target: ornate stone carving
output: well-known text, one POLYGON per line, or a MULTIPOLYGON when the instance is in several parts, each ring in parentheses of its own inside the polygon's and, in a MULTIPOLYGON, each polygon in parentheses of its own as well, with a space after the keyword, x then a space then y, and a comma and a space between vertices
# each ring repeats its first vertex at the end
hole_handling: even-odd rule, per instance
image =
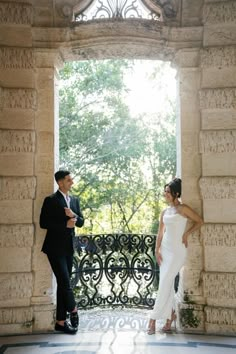
POLYGON ((217 153, 232 152, 236 152, 236 130, 226 130, 224 131, 202 131, 200 134, 200 152, 203 153, 217 153))
POLYGON ((5 308, 0 311, 0 324, 4 324, 21 323, 31 322, 33 317, 33 312, 32 308, 17 308, 11 309, 5 308))
POLYGON ((226 88, 222 89, 205 89, 200 91, 200 108, 203 109, 236 109, 236 89, 234 88, 226 88))
POLYGON ((218 24, 211 26, 209 26, 205 27, 204 42, 205 47, 211 46, 210 47, 214 46, 235 45, 236 43, 235 39, 236 37, 236 32, 235 23, 231 23, 231 24, 222 25, 218 24))
POLYGON ((35 89, 18 89, 4 88, 3 90, 2 88, 2 93, 0 96, 0 107, 6 108, 19 109, 30 109, 35 110, 37 106, 37 94, 35 89))
POLYGON ((33 153, 35 150, 35 132, 31 131, 5 130, 0 130, 0 154, 7 153, 33 153))
POLYGON ((236 64, 236 46, 225 46, 227 47, 223 47, 207 48, 202 50, 201 53, 201 67, 220 67, 235 66, 236 64))
POLYGON ((65 3, 65 2, 60 0, 55 3, 55 7, 57 12, 59 16, 65 19, 72 20, 73 18, 73 5, 71 4, 65 3))
POLYGON ((99 45, 89 46, 85 45, 80 48, 72 48, 70 56, 72 58, 75 60, 87 60, 92 59, 117 58, 117 55, 122 58, 133 58, 142 59, 148 56, 150 59, 167 60, 172 61, 174 54, 174 50, 171 48, 163 47, 161 43, 159 47, 157 42, 155 46, 151 41, 148 45, 147 40, 145 44, 143 41, 142 45, 138 44, 132 44, 124 43, 121 47, 121 44, 107 43, 101 46, 99 45))
POLYGON ((235 325, 236 323, 236 310, 234 309, 215 307, 210 307, 206 306, 204 312, 205 310, 206 318, 206 322, 211 323, 220 324, 231 325, 235 325))
POLYGON ((203 282, 204 296, 205 296, 209 298, 231 299, 235 299, 236 287, 236 274, 234 273, 216 273, 211 272, 207 273, 203 273, 203 282))
POLYGON ((30 199, 34 199, 35 197, 36 182, 36 178, 34 177, 0 177, 0 200, 15 200, 30 199))
POLYGON ((1 290, 0 295, 0 302, 5 300, 29 298, 32 294, 32 274, 30 273, 23 273, 9 274, 3 273, 5 274, 0 274, 0 286, 1 290))
POLYGON ((213 4, 205 4, 203 11, 203 22, 207 24, 214 24, 225 23, 234 22, 235 24, 236 18, 236 3, 234 0, 232 1, 228 1, 225 3, 217 2, 213 4))
POLYGON ((33 238, 34 228, 32 224, 19 224, 17 225, 0 225, 0 247, 10 247, 8 248, 17 247, 32 247, 33 245, 33 238))
POLYGON ((32 7, 30 4, 9 2, 1 2, 0 5, 0 23, 9 24, 30 25, 32 22, 32 7))
POLYGON ((204 246, 209 246, 230 247, 236 247, 236 225, 232 224, 206 224, 202 226, 201 231, 202 238, 204 246))
POLYGON ((199 183, 201 192, 203 199, 236 199, 236 178, 230 177, 203 177, 205 178, 201 178, 199 183))
POLYGON ((33 50, 30 48, 12 48, 2 47, 4 48, 0 48, 0 68, 7 69, 33 69, 35 66, 35 59, 33 50))

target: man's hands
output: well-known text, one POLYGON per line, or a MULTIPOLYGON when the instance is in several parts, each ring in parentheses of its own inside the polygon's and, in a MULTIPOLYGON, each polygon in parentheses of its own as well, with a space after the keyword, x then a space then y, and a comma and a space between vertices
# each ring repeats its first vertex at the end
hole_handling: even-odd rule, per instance
POLYGON ((68 220, 67 223, 67 228, 74 228, 76 223, 77 218, 72 218, 68 220))
POLYGON ((71 217, 69 218, 74 218, 75 216, 75 215, 71 209, 66 207, 64 207, 65 212, 66 216, 71 217))
POLYGON ((76 223, 77 218, 76 218, 74 213, 73 212, 70 208, 65 207, 64 209, 65 211, 66 217, 67 215, 70 219, 67 222, 67 228, 74 228, 76 223))

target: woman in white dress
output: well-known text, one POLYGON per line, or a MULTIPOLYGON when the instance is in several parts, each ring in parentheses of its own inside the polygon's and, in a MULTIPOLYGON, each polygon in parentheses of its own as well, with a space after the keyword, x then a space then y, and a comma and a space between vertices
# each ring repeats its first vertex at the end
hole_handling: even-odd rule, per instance
POLYGON ((181 196, 181 179, 175 178, 169 183, 165 185, 164 191, 164 195, 169 207, 162 211, 160 218, 159 230, 157 236, 155 254, 160 270, 159 288, 157 297, 154 308, 151 312, 148 330, 148 334, 154 334, 156 329, 155 327, 157 319, 162 319, 166 321, 165 326, 161 329, 165 332, 170 331, 172 322, 176 320, 176 316, 174 308, 174 283, 176 275, 178 274, 185 261, 187 250, 189 235, 194 231, 200 228, 203 223, 202 218, 186 204, 182 204, 179 199, 181 196), (186 231, 186 225, 189 218, 193 223, 191 227, 186 231))

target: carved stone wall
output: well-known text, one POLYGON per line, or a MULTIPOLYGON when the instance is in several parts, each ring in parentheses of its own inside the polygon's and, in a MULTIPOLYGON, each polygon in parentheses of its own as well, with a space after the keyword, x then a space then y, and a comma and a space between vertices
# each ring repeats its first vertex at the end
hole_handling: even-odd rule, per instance
POLYGON ((203 42, 204 46, 235 45, 236 39, 235 16, 235 5, 236 5, 234 0, 228 1, 220 0, 222 1, 214 1, 210 2, 206 0, 203 9, 204 38, 203 42))
MULTIPOLYGON (((201 72, 199 67, 200 55, 200 48, 190 48, 186 49, 181 49, 176 52, 175 61, 178 71, 179 97, 179 104, 178 141, 178 149, 179 153, 178 160, 181 164, 177 173, 182 178, 183 182, 182 198, 183 202, 189 205, 200 214, 202 214, 201 197, 199 193, 198 181, 201 176, 201 157, 199 153, 200 114, 199 107, 199 92, 201 85, 201 72)), ((195 331, 204 331, 204 315, 202 305, 204 302, 201 275, 203 267, 203 249, 199 231, 195 232, 189 240, 187 259, 186 263, 180 274, 180 282, 178 292, 178 304, 180 311, 186 310, 189 306, 183 301, 186 297, 190 300, 196 303, 194 311, 200 322, 195 331)), ((179 321, 179 328, 184 331, 193 331, 193 328, 182 328, 181 321, 179 321)), ((191 227, 189 223, 186 227, 191 227)))
POLYGON ((235 334, 236 328, 236 313, 235 309, 227 308, 225 306, 221 307, 212 307, 206 306, 205 308, 206 324, 205 322, 206 331, 209 333, 222 333, 235 334))
POLYGON ((204 46, 201 50, 200 63, 202 77, 201 82, 201 89, 199 93, 199 99, 201 114, 201 132, 199 136, 199 150, 202 156, 202 172, 199 184, 203 202, 203 212, 205 224, 202 228, 202 233, 201 237, 204 250, 204 269, 202 273, 203 291, 205 302, 205 330, 210 333, 236 333, 235 298, 235 282, 236 270, 235 253, 236 249, 235 238, 236 227, 235 210, 236 205, 235 201, 236 169, 235 131, 236 123, 236 85, 235 81, 236 69, 236 5, 235 1, 212 1, 205 1, 203 12, 203 22, 204 26, 203 39, 204 46))
POLYGON ((1 2, 0 5, 0 22, 3 24, 7 24, 26 25, 30 25, 32 20, 32 6, 29 5, 31 4, 13 3, 10 1, 8 2, 1 2))
POLYGON ((197 331, 213 333, 236 333, 235 279, 236 269, 235 255, 236 163, 236 83, 236 2, 229 0, 182 0, 176 18, 161 24, 135 19, 131 21, 98 21, 79 24, 71 23, 73 9, 79 0, 48 0, 0 0, 0 31, 1 35, 0 54, 0 209, 0 333, 25 333, 50 330, 53 324, 54 298, 54 287, 46 256, 40 251, 45 232, 39 228, 38 220, 43 198, 54 190, 53 173, 57 167, 58 155, 58 70, 62 65, 63 61, 115 57, 171 60, 178 70, 179 109, 178 130, 178 174, 183 178, 183 200, 204 216, 205 223, 201 231, 193 234, 189 242, 187 262, 182 272, 180 288, 180 308, 186 306, 181 296, 187 293, 191 301, 195 302, 195 311, 200 320, 197 331))
MULTIPOLYGON (((40 253, 43 236, 41 232, 37 233, 39 212, 37 207, 42 201, 42 196, 39 192, 39 183, 43 184, 44 196, 53 191, 54 145, 53 128, 49 137, 47 129, 39 129, 39 125, 46 127, 50 125, 54 127, 54 98, 47 106, 48 110, 45 109, 45 99, 43 102, 38 82, 43 80, 42 75, 38 78, 35 50, 32 45, 32 32, 33 10, 32 1, 10 1, 0 1, 0 31, 1 35, 0 58, 0 206, 1 210, 0 217, 0 333, 26 333, 39 330, 47 330, 51 328, 54 308, 52 305, 53 297, 52 277, 46 262, 46 256, 40 253), (40 179, 39 164, 44 163, 42 153, 48 154, 45 174, 46 182, 40 179), (42 104, 45 115, 40 115, 42 104), (37 162, 37 157, 41 162, 37 162)), ((45 84, 44 89, 47 95, 49 91, 54 95, 51 85, 47 89, 45 84)), ((54 66, 50 73, 50 83, 54 80, 54 66)))
POLYGON ((35 66, 35 62, 34 53, 32 49, 30 48, 12 48, 2 47, 4 48, 0 48, 0 67, 6 69, 33 69, 35 66))

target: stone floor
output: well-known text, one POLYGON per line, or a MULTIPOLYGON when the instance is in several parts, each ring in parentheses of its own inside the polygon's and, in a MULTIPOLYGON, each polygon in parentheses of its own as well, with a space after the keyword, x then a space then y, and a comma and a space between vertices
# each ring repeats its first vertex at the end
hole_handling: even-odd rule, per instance
MULTIPOLYGON (((146 334, 146 329, 148 321, 148 312, 137 310, 117 310, 102 310, 84 311, 80 313, 80 327, 78 333, 72 336, 58 333, 25 335, 0 337, 0 353, 11 354, 96 354, 157 354, 216 354, 221 353, 228 354, 236 354, 236 338, 232 337, 197 335, 176 333, 166 334, 157 331, 155 335, 150 336, 146 334)), ((158 327, 163 324, 159 323, 158 327)))

